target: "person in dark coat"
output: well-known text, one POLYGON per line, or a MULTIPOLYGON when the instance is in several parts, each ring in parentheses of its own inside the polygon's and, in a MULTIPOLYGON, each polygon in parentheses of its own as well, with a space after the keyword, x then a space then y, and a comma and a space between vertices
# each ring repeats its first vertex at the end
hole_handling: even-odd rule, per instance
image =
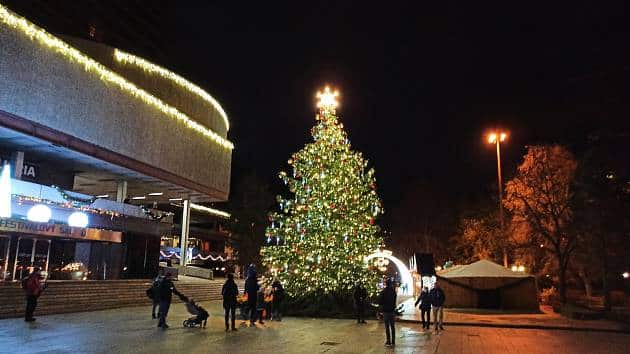
POLYGON ((35 310, 37 305, 37 301, 44 289, 44 285, 41 280, 42 280, 41 272, 39 267, 35 267, 26 279, 23 280, 23 288, 25 292, 26 299, 25 320, 27 322, 32 322, 36 320, 33 316, 35 310))
POLYGON ((168 271, 160 282, 157 293, 158 294, 159 308, 159 320, 158 327, 165 329, 169 327, 166 323, 166 320, 171 303, 172 299, 172 294, 174 293, 179 296, 184 296, 176 290, 171 278, 172 274, 168 271))
POLYGON ((284 289, 281 283, 278 279, 275 279, 272 284, 272 294, 273 298, 272 303, 272 314, 273 312, 272 319, 274 321, 281 321, 282 314, 281 313, 281 309, 282 303, 284 299, 285 293, 284 289))
POLYGON ((159 293, 158 295, 159 287, 160 283, 162 279, 162 275, 158 275, 153 281, 151 289, 152 298, 152 318, 155 319, 159 317, 159 313, 160 312, 156 313, 156 309, 158 309, 159 305, 159 293))
POLYGON ((235 324, 235 313, 237 304, 238 288, 234 280, 234 276, 231 272, 226 276, 228 277, 222 288, 223 303, 223 307, 225 312, 225 327, 226 333, 229 329, 228 322, 229 316, 231 313, 231 327, 232 331, 237 331, 235 324))
POLYGON ((386 287, 382 290, 379 296, 378 303, 380 305, 384 320, 386 332, 386 346, 395 346, 395 322, 396 298, 397 296, 393 286, 393 282, 392 279, 387 279, 386 283, 386 287))
POLYGON ((424 286, 422 291, 415 303, 415 306, 421 305, 420 306, 423 329, 429 329, 430 327, 431 298, 430 300, 428 287, 424 286), (426 314, 426 320, 424 319, 426 314))
POLYGON ((430 291, 429 295, 431 303, 434 320, 435 334, 439 333, 439 330, 445 330, 442 324, 443 320, 443 307, 445 300, 445 293, 441 288, 438 282, 436 282, 433 289, 430 291))
POLYGON ((353 295, 355 308, 356 313, 357 323, 361 323, 365 324, 364 316, 365 308, 368 296, 367 291, 361 282, 357 282, 353 295))
POLYGON ((250 268, 248 276, 245 282, 245 292, 248 298, 248 307, 250 314, 250 325, 254 327, 257 313, 257 294, 260 286, 259 286, 256 273, 252 268, 250 268))

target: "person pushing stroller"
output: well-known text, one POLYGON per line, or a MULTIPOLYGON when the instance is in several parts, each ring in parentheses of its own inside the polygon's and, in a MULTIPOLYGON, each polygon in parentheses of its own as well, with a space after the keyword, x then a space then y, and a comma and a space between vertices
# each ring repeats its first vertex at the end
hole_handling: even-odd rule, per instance
POLYGON ((203 328, 205 328, 209 317, 209 313, 201 306, 196 303, 193 299, 189 299, 184 296, 179 297, 185 304, 187 311, 193 316, 183 322, 184 327, 195 327, 198 325, 203 328))

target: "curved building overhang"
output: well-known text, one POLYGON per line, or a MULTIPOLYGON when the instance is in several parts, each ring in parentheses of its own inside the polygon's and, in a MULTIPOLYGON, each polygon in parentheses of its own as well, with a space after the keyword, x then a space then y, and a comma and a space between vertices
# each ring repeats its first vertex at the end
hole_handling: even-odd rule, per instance
POLYGON ((227 138, 228 125, 227 116, 216 100, 207 100, 188 86, 160 72, 116 60, 114 48, 89 42, 79 46, 83 51, 50 34, 0 5, 0 45, 3 54, 0 59, 0 125, 9 132, 23 134, 64 148, 69 160, 78 160, 74 154, 101 167, 94 169, 82 168, 81 172, 113 174, 115 179, 134 174, 140 180, 147 177, 174 189, 181 188, 181 194, 200 194, 199 200, 226 200, 229 193, 232 143, 227 138))

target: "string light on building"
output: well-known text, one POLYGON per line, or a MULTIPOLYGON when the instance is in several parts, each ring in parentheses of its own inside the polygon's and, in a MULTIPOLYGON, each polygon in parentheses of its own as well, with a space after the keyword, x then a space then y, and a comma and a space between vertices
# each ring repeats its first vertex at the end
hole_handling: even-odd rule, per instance
POLYGON ((125 64, 131 64, 139 67, 148 72, 156 74, 174 82, 188 90, 196 94, 209 103, 220 113, 226 126, 226 130, 229 130, 229 123, 227 115, 220 104, 210 95, 203 89, 180 76, 168 70, 134 55, 122 51, 118 49, 115 49, 114 54, 114 58, 119 62, 125 64))
POLYGON ((231 217, 231 214, 228 213, 220 210, 200 205, 192 203, 191 202, 190 207, 190 208, 194 210, 203 212, 217 216, 219 216, 227 219, 231 217))
POLYGON ((13 28, 19 30, 30 38, 60 54, 70 61, 80 64, 87 71, 96 75, 103 81, 115 85, 130 96, 135 97, 156 108, 168 116, 181 122, 188 128, 197 132, 226 149, 232 150, 234 147, 233 143, 218 134, 212 130, 193 120, 185 114, 127 80, 81 52, 60 39, 54 36, 23 18, 15 14, 2 5, 0 5, 0 21, 13 28))

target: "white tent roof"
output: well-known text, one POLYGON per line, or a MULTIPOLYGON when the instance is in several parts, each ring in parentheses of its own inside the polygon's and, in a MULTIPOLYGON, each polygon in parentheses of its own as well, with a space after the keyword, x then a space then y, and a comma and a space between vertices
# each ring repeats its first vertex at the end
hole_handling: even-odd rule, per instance
POLYGON ((468 265, 458 266, 444 270, 445 271, 437 272, 440 277, 448 278, 471 277, 487 277, 502 278, 500 277, 519 278, 530 277, 530 274, 523 272, 514 272, 509 269, 507 269, 500 265, 488 260, 481 260, 468 265))

